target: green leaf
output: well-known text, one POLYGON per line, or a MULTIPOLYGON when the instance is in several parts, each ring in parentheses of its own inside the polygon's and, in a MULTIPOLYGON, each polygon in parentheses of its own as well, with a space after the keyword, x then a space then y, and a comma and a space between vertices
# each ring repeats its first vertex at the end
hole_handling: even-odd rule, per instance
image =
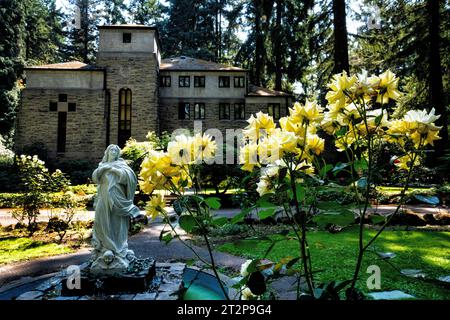
POLYGON ((217 218, 213 220, 212 221, 213 224, 217 226, 221 226, 225 225, 228 221, 228 218, 224 217, 220 217, 218 218, 217 218))
POLYGON ((212 209, 216 209, 215 210, 219 209, 221 205, 220 203, 220 199, 216 197, 209 197, 204 200, 207 205, 212 209))
POLYGON ((368 168, 368 161, 367 163, 366 159, 362 158, 362 159, 355 160, 353 165, 355 170, 357 171, 361 171, 369 169, 368 168))
POLYGON ((270 208, 268 208, 264 210, 259 211, 258 213, 258 217, 262 220, 263 220, 269 217, 273 216, 276 210, 276 208, 274 207, 270 208))
POLYGON ((265 208, 274 207, 276 206, 269 201, 272 196, 271 194, 266 194, 257 200, 256 205, 258 207, 265 208))
POLYGON ((180 200, 179 201, 178 199, 173 202, 173 206, 174 210, 179 217, 182 213, 183 213, 184 209, 182 204, 180 200))
POLYGON ((291 260, 286 264, 286 268, 289 269, 298 261, 300 260, 300 257, 297 257, 291 260))
POLYGON ((168 233, 169 234, 164 235, 162 238, 163 241, 167 244, 173 240, 173 238, 172 234, 168 233))
POLYGON ((325 166, 320 169, 319 174, 322 177, 324 177, 329 171, 333 169, 333 165, 331 164, 326 164, 325 166))
POLYGON ((193 232, 192 231, 196 225, 195 218, 190 215, 184 215, 179 218, 179 224, 182 229, 189 233, 189 232, 193 232))
POLYGON ((361 177, 356 183, 357 187, 361 189, 365 189, 367 186, 367 177, 361 177))
POLYGON ((336 137, 339 137, 345 135, 347 131, 347 128, 345 127, 341 127, 340 129, 336 131, 336 134, 335 132, 336 137))
POLYGON ((379 126, 383 117, 383 114, 381 114, 375 117, 375 125, 378 126, 379 126))
POLYGON ((300 203, 301 202, 305 199, 306 192, 305 188, 301 185, 297 185, 296 188, 296 193, 297 199, 300 203))
POLYGON ((232 217, 231 222, 233 224, 235 224, 242 221, 254 208, 255 207, 251 207, 249 208, 243 209, 240 213, 232 217))
POLYGON ((349 166, 349 163, 340 163, 336 164, 332 170, 332 173, 335 175, 344 169, 349 166))

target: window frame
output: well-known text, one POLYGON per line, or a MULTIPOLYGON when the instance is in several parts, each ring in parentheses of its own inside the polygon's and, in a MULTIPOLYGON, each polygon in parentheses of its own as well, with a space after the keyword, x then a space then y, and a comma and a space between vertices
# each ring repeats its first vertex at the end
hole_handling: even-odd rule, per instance
POLYGON ((179 80, 178 82, 178 86, 181 88, 186 88, 190 87, 190 76, 180 75, 178 80, 179 80), (184 85, 181 85, 182 81, 183 78, 183 81, 184 85), (186 86, 186 79, 188 79, 187 84, 186 86))
POLYGON ((122 33, 122 43, 131 43, 132 41, 132 33, 127 32, 123 32, 125 33, 122 33))
POLYGON ((237 120, 245 120, 245 103, 235 103, 234 106, 234 119, 237 120), (239 117, 237 116, 238 114, 236 111, 238 108, 241 112, 239 114, 239 117), (242 110, 241 108, 242 106, 242 110))
POLYGON ((281 117, 281 108, 280 103, 268 103, 267 106, 267 113, 271 116, 272 116, 274 120, 279 120, 281 117), (276 117, 275 113, 276 109, 278 113, 278 116, 276 117), (271 115, 270 109, 273 108, 273 111, 271 115), (277 109, 274 108, 277 107, 277 109))
POLYGON ((160 75, 160 82, 159 86, 162 87, 171 87, 171 76, 169 75, 160 75))
POLYGON ((205 104, 206 103, 199 102, 195 102, 194 105, 194 120, 205 120, 206 113, 205 104), (197 114, 197 107, 199 107, 199 117, 197 114), (200 111, 203 110, 203 113, 200 111))
POLYGON ((178 107, 178 120, 190 120, 190 103, 188 102, 179 102, 178 107), (182 105, 184 110, 183 115, 185 116, 182 118, 180 117, 182 113, 181 114, 181 109, 182 105), (187 113, 186 110, 186 104, 188 107, 187 113))
POLYGON ((230 76, 219 76, 218 79, 218 87, 221 88, 230 88, 230 76), (223 80, 224 80, 227 79, 227 83, 226 85, 222 82, 220 81, 223 80))
POLYGON ((230 103, 219 103, 219 120, 230 120, 231 118, 231 110, 230 103), (227 116, 228 117, 224 117, 224 115, 222 107, 224 107, 228 109, 227 116))
POLYGON ((234 76, 234 87, 237 88, 245 88, 245 76, 234 76), (242 78, 242 85, 239 84, 241 83, 239 83, 242 78), (236 85, 236 80, 238 80, 238 85, 236 85))
POLYGON ((206 81, 205 76, 194 76, 194 87, 201 88, 205 88, 206 81), (203 81, 202 85, 199 85, 198 80, 199 80, 202 79, 203 81))

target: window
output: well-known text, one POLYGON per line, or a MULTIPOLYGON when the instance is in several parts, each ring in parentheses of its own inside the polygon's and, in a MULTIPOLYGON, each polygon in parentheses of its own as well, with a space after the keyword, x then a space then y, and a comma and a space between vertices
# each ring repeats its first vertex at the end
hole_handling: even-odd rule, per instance
POLYGON ((179 87, 190 87, 190 76, 179 76, 179 87))
POLYGON ((67 119, 67 112, 59 112, 58 115, 58 130, 57 135, 58 133, 57 140, 57 152, 65 152, 66 148, 66 139, 67 119))
POLYGON ((276 103, 269 103, 268 106, 267 111, 269 115, 273 117, 274 120, 276 120, 280 119, 280 104, 276 103))
POLYGON ((194 119, 198 119, 202 120, 205 119, 205 104, 203 103, 195 103, 194 108, 194 119))
POLYGON ((243 103, 236 103, 234 106, 234 118, 237 119, 242 120, 240 119, 245 119, 245 104, 243 103))
POLYGON ((119 147, 123 147, 128 139, 131 137, 131 117, 132 97, 132 93, 130 89, 121 89, 119 92, 119 120, 118 141, 119 147))
POLYGON ((57 111, 58 104, 57 103, 57 102, 52 101, 50 102, 49 103, 49 111, 57 111))
POLYGON ((68 111, 71 112, 75 112, 76 110, 76 103, 68 103, 68 111))
POLYGON ((181 103, 179 104, 178 113, 178 119, 182 120, 189 119, 190 119, 190 104, 188 103, 181 103))
POLYGON ((160 76, 160 87, 171 87, 171 76, 160 76))
POLYGON ((245 86, 245 77, 243 76, 235 76, 234 79, 234 87, 239 88, 244 88, 245 86))
POLYGON ((219 87, 230 87, 230 77, 228 76, 219 76, 219 87))
POLYGON ((194 87, 205 87, 205 76, 194 76, 194 87))
POLYGON ((228 103, 220 103, 219 106, 219 119, 230 119, 230 104, 228 103))
POLYGON ((67 94, 59 94, 58 97, 58 101, 61 102, 67 102, 67 94))
POLYGON ((132 34, 130 33, 123 33, 123 43, 131 43, 132 34))

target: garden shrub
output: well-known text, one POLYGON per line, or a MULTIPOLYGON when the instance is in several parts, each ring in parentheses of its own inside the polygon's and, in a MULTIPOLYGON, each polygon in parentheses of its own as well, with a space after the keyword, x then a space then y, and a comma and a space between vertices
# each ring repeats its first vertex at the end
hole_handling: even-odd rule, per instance
POLYGON ((93 172, 98 165, 92 161, 86 160, 68 160, 58 164, 58 168, 67 175, 73 185, 78 185, 87 184, 91 183, 92 175, 93 172))

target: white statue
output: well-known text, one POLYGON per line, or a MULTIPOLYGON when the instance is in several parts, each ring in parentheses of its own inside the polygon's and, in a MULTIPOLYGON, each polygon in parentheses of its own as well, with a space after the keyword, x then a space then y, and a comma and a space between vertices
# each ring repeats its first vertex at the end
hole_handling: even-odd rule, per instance
POLYGON ((126 270, 129 264, 135 257, 133 251, 128 249, 128 243, 127 243, 130 218, 134 219, 140 216, 140 211, 138 207, 133 204, 137 183, 136 175, 123 159, 119 157, 120 153, 120 148, 116 145, 111 144, 106 148, 102 162, 93 173, 93 181, 98 185, 96 199, 94 204, 95 210, 95 217, 93 229, 93 238, 92 243, 94 247, 93 260, 91 267, 91 272, 95 274, 113 274, 122 272, 126 270))

